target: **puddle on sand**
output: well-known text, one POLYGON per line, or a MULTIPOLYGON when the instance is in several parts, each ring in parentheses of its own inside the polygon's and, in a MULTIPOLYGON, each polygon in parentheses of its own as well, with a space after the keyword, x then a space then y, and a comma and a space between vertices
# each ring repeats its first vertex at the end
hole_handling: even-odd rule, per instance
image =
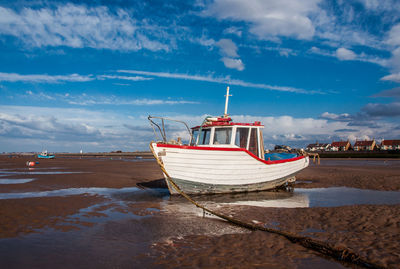
POLYGON ((64 170, 69 168, 63 167, 40 167, 34 166, 36 167, 31 167, 15 168, 11 169, 7 168, 7 169, 4 168, 0 169, 0 174, 3 171, 16 171, 25 170, 26 172, 27 168, 29 170, 64 170))
POLYGON ((264 194, 257 200, 240 200, 232 202, 224 202, 220 204, 227 205, 231 204, 236 205, 245 205, 249 206, 268 207, 291 208, 300 208, 309 207, 310 203, 309 198, 307 195, 295 193, 283 192, 281 193, 276 193, 280 195, 274 194, 272 198, 269 194, 264 194))
POLYGON ((131 195, 141 190, 137 187, 117 188, 108 188, 92 187, 90 188, 72 188, 55 190, 47 191, 31 192, 11 193, 0 193, 0 199, 15 199, 30 198, 47 197, 64 196, 84 194, 97 195, 101 195, 107 197, 118 194, 122 194, 127 193, 127 195, 131 195))
POLYGON ((69 216, 65 220, 68 224, 69 220, 79 220, 77 224, 72 224, 79 228, 83 228, 80 222, 95 224, 104 223, 112 221, 116 221, 132 219, 140 219, 152 216, 151 215, 151 209, 147 208, 145 210, 150 213, 147 215, 137 215, 133 213, 129 210, 129 204, 122 201, 111 200, 109 201, 93 205, 86 208, 82 209, 77 213, 69 216))
POLYGON ((36 179, 34 178, 18 179, 13 179, 1 178, 0 180, 0 184, 21 184, 30 182, 36 179))
POLYGON ((155 159, 153 158, 139 158, 131 159, 126 158, 124 159, 125 158, 121 159, 122 161, 131 162, 155 162, 155 159))
POLYGON ((1 174, 8 175, 44 175, 48 174, 50 175, 69 174, 78 174, 85 173, 87 172, 83 172, 61 171, 36 171, 32 170, 28 171, 15 171, 4 170, 0 171, 0 176, 1 174))
POLYGON ((295 188, 293 192, 282 191, 274 192, 267 192, 269 191, 230 195, 198 196, 194 198, 197 201, 213 205, 242 205, 264 207, 291 208, 324 207, 334 207, 350 205, 373 204, 386 204, 390 205, 395 204, 400 204, 400 191, 386 191, 368 190, 344 187, 332 187, 330 188, 295 188))
POLYGON ((310 180, 309 180, 297 180, 296 179, 295 184, 310 184, 314 182, 310 180))
MULTIPOLYGON (((265 207, 296 208, 307 207, 333 207, 350 205, 371 204, 400 204, 400 191, 386 191, 368 190, 344 187, 331 187, 329 188, 296 188, 291 192, 286 191, 268 192, 270 191, 234 194, 212 195, 195 195, 191 197, 204 205, 243 205, 265 207)), ((64 196, 84 194, 95 195, 99 195, 107 197, 111 197, 128 202, 151 202, 157 199, 163 200, 168 206, 177 207, 182 207, 180 211, 185 212, 194 212, 185 205, 190 205, 183 197, 177 196, 170 196, 167 189, 140 189, 136 187, 112 188, 90 187, 92 188, 71 188, 47 191, 12 193, 0 193, 0 199, 16 199, 46 197, 64 196)), ((23 183, 35 180, 31 178, 29 179, 0 179, 0 184, 13 184, 9 182, 15 181, 19 183, 23 183)), ((198 209, 196 215, 200 215, 198 209)))
POLYGON ((374 190, 362 189, 343 187, 331 187, 329 188, 321 188, 303 189, 299 188, 295 189, 294 193, 307 196, 310 202, 308 207, 334 207, 350 205, 359 205, 363 204, 376 205, 381 205, 385 204, 387 205, 400 204, 400 191, 380 191, 374 190))
MULTIPOLYGON (((155 159, 152 157, 139 158, 135 158, 115 157, 83 157, 83 159, 89 159, 97 161, 109 161, 109 160, 113 161, 117 161, 136 162, 146 162, 150 161, 151 162, 155 162, 155 159)), ((74 159, 73 157, 72 159, 74 159)))

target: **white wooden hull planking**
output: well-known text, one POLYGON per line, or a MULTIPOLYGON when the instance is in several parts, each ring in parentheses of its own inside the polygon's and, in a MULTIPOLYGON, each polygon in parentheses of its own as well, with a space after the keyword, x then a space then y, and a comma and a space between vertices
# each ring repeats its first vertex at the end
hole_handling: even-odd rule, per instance
MULTIPOLYGON (((182 190, 187 193, 230 193, 235 192, 258 191, 276 188, 284 184, 293 179, 295 174, 309 165, 309 158, 304 156, 284 161, 264 161, 251 154, 246 150, 235 148, 215 148, 180 146, 152 143, 154 152, 163 164, 165 169, 169 175, 182 190)), ((166 181, 172 194, 177 193, 167 180, 166 181)))

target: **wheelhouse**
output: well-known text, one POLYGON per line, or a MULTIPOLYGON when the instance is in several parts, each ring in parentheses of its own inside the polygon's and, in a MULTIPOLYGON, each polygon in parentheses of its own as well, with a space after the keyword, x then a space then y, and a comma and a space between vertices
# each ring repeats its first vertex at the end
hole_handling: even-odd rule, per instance
POLYGON ((251 123, 235 123, 231 121, 231 118, 208 118, 206 122, 203 125, 194 127, 192 129, 191 141, 190 146, 209 147, 239 148, 241 148, 246 150, 253 154, 259 158, 264 160, 264 150, 262 130, 265 127, 258 121, 251 123))

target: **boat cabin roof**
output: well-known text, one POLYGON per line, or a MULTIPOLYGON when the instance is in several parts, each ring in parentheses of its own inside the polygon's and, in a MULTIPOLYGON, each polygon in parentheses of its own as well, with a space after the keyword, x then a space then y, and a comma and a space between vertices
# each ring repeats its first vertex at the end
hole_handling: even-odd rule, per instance
MULTIPOLYGON (((264 127, 264 125, 262 125, 260 121, 256 121, 253 123, 240 123, 232 122, 232 120, 229 116, 229 118, 214 117, 210 117, 201 127, 204 128, 208 127, 221 126, 247 126, 252 127, 250 126, 259 127, 264 127)), ((199 129, 200 127, 201 126, 195 126, 190 129, 199 129)))
POLYGON ((264 148, 261 128, 265 127, 258 121, 251 123, 238 123, 232 122, 231 118, 225 117, 221 118, 213 117, 208 117, 201 126, 192 127, 192 137, 189 145, 201 147, 212 147, 235 148, 241 148, 246 150, 264 161, 264 148))

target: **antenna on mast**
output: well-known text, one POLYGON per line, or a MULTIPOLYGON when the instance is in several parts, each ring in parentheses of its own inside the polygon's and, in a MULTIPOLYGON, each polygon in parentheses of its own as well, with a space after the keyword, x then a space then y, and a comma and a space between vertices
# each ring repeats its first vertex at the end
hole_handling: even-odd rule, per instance
POLYGON ((224 114, 224 118, 227 118, 228 117, 227 110, 228 108, 228 104, 229 96, 233 96, 229 94, 229 86, 227 86, 227 94, 224 96, 226 96, 225 109, 224 114))

